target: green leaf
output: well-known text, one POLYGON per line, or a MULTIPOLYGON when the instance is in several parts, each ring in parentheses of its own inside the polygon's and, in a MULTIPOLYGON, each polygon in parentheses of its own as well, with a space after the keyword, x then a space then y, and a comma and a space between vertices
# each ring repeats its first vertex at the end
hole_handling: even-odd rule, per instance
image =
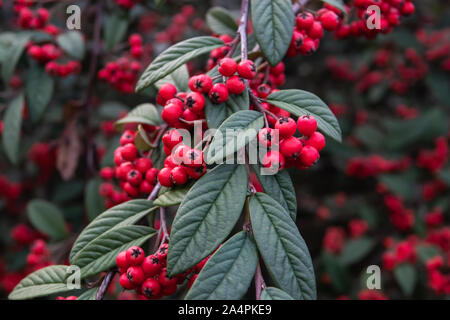
POLYGON ((345 5, 343 1, 344 0, 320 0, 331 5, 338 9, 344 13, 346 13, 345 5))
POLYGON ((116 12, 106 17, 103 30, 104 32, 104 37, 106 45, 107 50, 110 50, 122 40, 126 34, 128 27, 128 17, 120 12, 116 12))
POLYGON ((295 18, 291 1, 287 0, 259 0, 257 1, 251 1, 251 12, 252 22, 257 41, 269 63, 273 66, 276 66, 283 58, 290 44, 294 27, 294 22, 295 18))
POLYGON ((426 77, 426 83, 432 94, 437 100, 441 105, 445 106, 450 107, 450 93, 448 89, 450 85, 450 82, 448 78, 448 75, 441 72, 430 72, 426 77))
POLYGON ((36 66, 32 66, 29 70, 26 77, 25 90, 28 109, 32 122, 34 123, 38 122, 41 118, 47 106, 51 100, 53 94, 54 86, 54 79, 46 73, 42 67, 36 66))
POLYGON ((190 188, 191 187, 188 187, 184 188, 174 188, 163 190, 160 191, 158 198, 154 201, 154 205, 162 207, 167 207, 179 205, 183 200, 188 192, 190 188))
POLYGON ((214 33, 219 34, 224 34, 233 35, 237 32, 238 26, 235 20, 232 16, 229 11, 221 7, 214 7, 209 9, 206 15, 206 21, 209 27, 214 33))
POLYGON ((13 164, 17 164, 19 159, 19 150, 21 129, 22 121, 22 117, 24 105, 24 98, 23 94, 19 94, 10 104, 5 113, 3 120, 3 128, 2 139, 5 152, 8 158, 13 164))
POLYGON ((127 114, 127 116, 121 119, 116 122, 116 129, 121 130, 124 124, 128 123, 132 123, 145 124, 157 126, 161 123, 160 116, 158 111, 154 105, 150 103, 145 103, 137 106, 127 114))
POLYGON ((307 115, 308 114, 314 116, 316 119, 318 124, 318 128, 325 134, 337 141, 340 142, 342 141, 340 126, 335 116, 324 102, 314 94, 306 91, 294 89, 290 89, 288 90, 282 90, 273 93, 267 98, 267 102, 283 109, 297 116, 307 115))
POLYGON ((189 73, 186 64, 183 64, 183 65, 165 77, 159 80, 155 83, 155 85, 158 89, 163 85, 169 83, 174 84, 178 91, 184 92, 189 91, 188 83, 189 79, 189 73))
POLYGON ((115 266, 117 254, 127 249, 132 246, 140 246, 156 233, 154 229, 144 226, 130 225, 126 225, 111 229, 100 236, 96 238, 79 251, 73 260, 72 264, 81 268, 81 274, 82 278, 86 278, 107 270, 115 266))
POLYGON ((362 259, 375 247, 376 243, 374 240, 368 237, 361 237, 356 239, 352 239, 347 241, 339 258, 341 263, 345 266, 350 265, 356 262, 358 262, 362 259))
POLYGON ((263 193, 256 193, 250 200, 250 216, 255 239, 266 266, 278 287, 285 291, 295 299, 316 299, 316 286, 313 266, 308 249, 294 222, 284 208, 268 195, 263 193))
POLYGON ((332 285, 337 292, 342 293, 347 292, 349 286, 350 278, 347 270, 336 256, 323 251, 321 258, 326 274, 330 276, 332 285))
POLYGON ((247 172, 244 165, 230 165, 222 164, 207 173, 197 181, 189 191, 180 206, 173 222, 167 260, 167 269, 171 275, 179 274, 201 261, 220 245, 227 237, 238 220, 245 202, 247 186, 247 172))
POLYGON ((18 300, 29 299, 48 295, 61 292, 69 291, 66 281, 66 277, 68 276, 67 269, 70 266, 62 265, 53 265, 38 270, 30 274, 20 281, 20 282, 9 295, 8 298, 12 300, 18 300))
POLYGON ((68 31, 57 36, 56 40, 58 44, 65 53, 74 58, 78 60, 82 60, 84 56, 85 52, 85 45, 82 33, 78 31, 68 31))
POLYGON ((263 116, 260 112, 252 110, 242 110, 244 111, 239 111, 233 114, 226 120, 222 124, 214 135, 213 139, 208 149, 206 163, 209 164, 220 162, 226 157, 233 154, 237 151, 244 147, 257 136, 258 132, 264 125, 264 121, 263 116))
POLYGON ((417 272, 413 264, 408 263, 404 263, 395 267, 394 272, 394 277, 399 285, 403 293, 408 297, 412 295, 416 286, 417 280, 417 272))
POLYGON ((86 186, 85 191, 85 208, 90 222, 101 213, 105 210, 104 200, 102 196, 100 195, 99 190, 100 186, 102 182, 100 179, 95 178, 90 180, 86 186))
POLYGON ((267 287, 262 291, 261 296, 261 300, 294 300, 292 297, 285 292, 277 288, 273 287, 267 287))
POLYGON ((74 244, 70 253, 70 262, 74 261, 79 251, 95 239, 111 229, 134 224, 135 223, 152 211, 156 209, 150 201, 142 199, 137 199, 135 200, 131 200, 113 207, 107 210, 95 218, 80 234, 74 244))
POLYGON ((138 92, 151 85, 168 75, 190 60, 211 51, 224 45, 224 43, 219 39, 214 37, 204 36, 202 37, 196 37, 180 42, 175 45, 170 47, 159 55, 147 68, 140 77, 135 90, 138 92))
POLYGON ((98 288, 96 287, 87 290, 78 296, 77 300, 96 300, 96 296, 98 291, 98 288))
POLYGON ((13 74, 17 64, 31 35, 26 32, 22 32, 24 33, 19 33, 15 34, 8 46, 4 51, 1 59, 2 63, 2 77, 5 83, 8 83, 10 78, 13 74))
POLYGON ((59 208, 55 206, 51 203, 40 199, 35 199, 28 203, 27 210, 27 214, 30 221, 35 228, 49 236, 54 240, 60 240, 66 238, 68 235, 63 215, 59 208))
POLYGON ((241 298, 246 293, 251 282, 257 266, 258 258, 257 250, 253 240, 244 230, 235 235, 222 245, 209 259, 201 271, 187 295, 185 299, 192 300, 236 300, 241 298))
POLYGON ((239 95, 230 95, 229 99, 224 103, 217 105, 212 103, 209 98, 205 98, 205 115, 207 122, 209 128, 217 128, 229 117, 234 113, 240 111, 249 109, 249 96, 247 90, 245 92, 239 95))
POLYGON ((448 169, 443 169, 438 172, 438 175, 441 181, 445 183, 448 186, 450 186, 450 168, 446 168, 448 169))
POLYGON ((297 210, 297 204, 295 190, 292 182, 288 172, 284 170, 280 172, 275 175, 261 175, 259 166, 255 165, 254 164, 253 168, 262 187, 264 192, 270 196, 276 201, 283 206, 286 211, 290 213, 291 216, 294 221, 296 220, 297 210))

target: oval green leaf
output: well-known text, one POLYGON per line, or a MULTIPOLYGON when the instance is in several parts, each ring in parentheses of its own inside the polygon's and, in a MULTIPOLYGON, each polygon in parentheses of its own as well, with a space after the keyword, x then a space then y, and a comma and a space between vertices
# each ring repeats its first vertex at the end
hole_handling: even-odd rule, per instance
POLYGON ((247 185, 247 172, 244 165, 228 165, 224 164, 218 166, 206 174, 196 182, 187 194, 180 206, 173 222, 167 260, 167 269, 171 275, 179 274, 201 261, 220 245, 227 237, 238 220, 245 202, 247 185))
POLYGON ((58 44, 66 54, 78 60, 82 60, 84 56, 85 50, 85 45, 82 33, 78 31, 68 31, 57 36, 56 40, 58 44))
POLYGON ((220 7, 214 7, 209 9, 206 15, 206 21, 209 27, 214 33, 219 34, 223 34, 234 35, 237 31, 238 26, 235 20, 232 16, 229 11, 224 8, 220 7))
POLYGON ((51 203, 40 199, 35 199, 28 203, 27 210, 27 214, 29 219, 31 223, 35 228, 49 236, 54 240, 60 240, 66 238, 68 235, 63 215, 59 208, 55 206, 51 203))
POLYGON ((225 103, 218 105, 212 103, 209 98, 205 98, 205 115, 207 122, 209 128, 219 128, 222 123, 229 117, 234 113, 240 111, 249 109, 249 96, 247 90, 243 94, 237 95, 231 95, 225 103))
POLYGON ((124 124, 128 123, 132 123, 152 125, 156 126, 161 123, 160 115, 157 109, 153 104, 149 103, 145 103, 137 106, 132 110, 123 118, 119 120, 115 123, 117 130, 121 130, 124 124))
POLYGON ((51 100, 53 94, 54 84, 54 79, 46 73, 44 69, 37 66, 33 66, 27 73, 26 77, 25 90, 28 109, 32 122, 34 123, 38 122, 41 118, 47 106, 51 100))
POLYGON ((8 158, 13 164, 17 164, 19 159, 19 153, 20 137, 24 104, 24 98, 23 94, 19 94, 10 104, 5 112, 3 120, 3 126, 2 139, 4 150, 8 158))
POLYGON ((267 287, 262 291, 261 296, 261 300, 294 300, 292 297, 285 292, 277 288, 273 287, 267 287))
POLYGON ((154 205, 162 207, 167 207, 179 205, 183 200, 188 192, 190 188, 191 187, 186 187, 188 188, 180 188, 161 190, 157 199, 154 201, 154 205))

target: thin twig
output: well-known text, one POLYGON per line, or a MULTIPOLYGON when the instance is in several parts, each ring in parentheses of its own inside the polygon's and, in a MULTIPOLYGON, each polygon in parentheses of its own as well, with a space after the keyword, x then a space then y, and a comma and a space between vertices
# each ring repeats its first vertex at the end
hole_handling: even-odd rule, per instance
POLYGON ((103 300, 104 297, 108 288, 112 281, 117 270, 116 269, 112 269, 114 270, 109 271, 104 278, 97 292, 96 296, 96 300, 103 300))
POLYGON ((154 188, 147 199, 148 200, 152 201, 156 199, 161 188, 162 187, 160 183, 158 182, 155 186, 154 188))
POLYGON ((256 296, 256 300, 260 300, 261 298, 261 293, 264 288, 265 290, 266 285, 262 275, 260 264, 259 262, 258 262, 255 275, 255 280, 256 296))

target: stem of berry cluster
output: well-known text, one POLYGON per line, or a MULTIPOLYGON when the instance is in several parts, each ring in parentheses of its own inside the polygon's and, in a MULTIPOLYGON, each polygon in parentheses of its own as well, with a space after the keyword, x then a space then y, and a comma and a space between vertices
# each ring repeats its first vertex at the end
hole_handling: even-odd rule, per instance
POLYGON ((260 300, 262 291, 266 286, 265 282, 262 275, 261 268, 259 262, 258 263, 256 268, 255 279, 256 297, 257 300, 260 300))
POLYGON ((96 300, 103 300, 105 294, 117 271, 118 270, 114 269, 110 271, 109 271, 103 279, 103 280, 97 292, 96 296, 96 300))

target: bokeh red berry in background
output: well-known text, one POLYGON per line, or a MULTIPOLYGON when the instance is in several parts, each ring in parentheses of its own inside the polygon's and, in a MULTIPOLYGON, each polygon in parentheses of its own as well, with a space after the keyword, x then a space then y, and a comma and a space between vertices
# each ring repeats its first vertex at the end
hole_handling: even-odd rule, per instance
MULTIPOLYGON (((0 298, 6 298, 25 276, 51 265, 66 265, 83 259, 83 250, 75 242, 85 227, 105 210, 114 210, 136 199, 174 203, 128 224, 140 223, 155 231, 157 238, 136 246, 130 241, 111 258, 112 279, 105 296, 111 299, 139 299, 184 298, 214 254, 223 252, 226 244, 218 243, 212 252, 177 275, 169 275, 167 265, 175 208, 190 188, 213 170, 206 158, 212 137, 206 137, 197 145, 184 139, 183 131, 204 133, 210 128, 218 128, 232 113, 247 93, 249 111, 264 114, 262 125, 254 137, 258 148, 278 147, 261 155, 259 166, 291 175, 298 208, 295 222, 309 248, 314 266, 318 299, 444 299, 450 297, 450 170, 449 156, 450 68, 450 4, 440 0, 343 0, 337 8, 327 1, 296 1, 292 35, 283 60, 271 66, 256 43, 258 37, 251 22, 247 26, 248 56, 240 59, 241 45, 236 34, 241 12, 241 1, 171 1, 135 0, 81 1, 81 31, 67 31, 65 6, 49 1, 20 0, 0 2, 0 98, 0 298), (183 64, 173 73, 136 92, 147 66, 168 48, 184 40, 207 35, 220 43, 212 50, 183 64), (323 131, 325 120, 311 109, 303 114, 291 113, 273 102, 284 90, 296 88, 311 92, 325 101, 342 130, 342 144, 323 131), (381 269, 381 288, 366 288, 367 268, 374 265, 381 269), (380 29, 367 28, 367 7, 376 4, 380 9, 380 29)), ((76 292, 49 295, 49 299, 70 300, 88 297, 91 291, 83 289, 76 292)), ((249 193, 266 192, 257 173, 249 169, 249 193)), ((98 278, 104 281, 111 273, 101 272, 98 278)), ((124 222, 123 237, 129 232, 124 222)))

